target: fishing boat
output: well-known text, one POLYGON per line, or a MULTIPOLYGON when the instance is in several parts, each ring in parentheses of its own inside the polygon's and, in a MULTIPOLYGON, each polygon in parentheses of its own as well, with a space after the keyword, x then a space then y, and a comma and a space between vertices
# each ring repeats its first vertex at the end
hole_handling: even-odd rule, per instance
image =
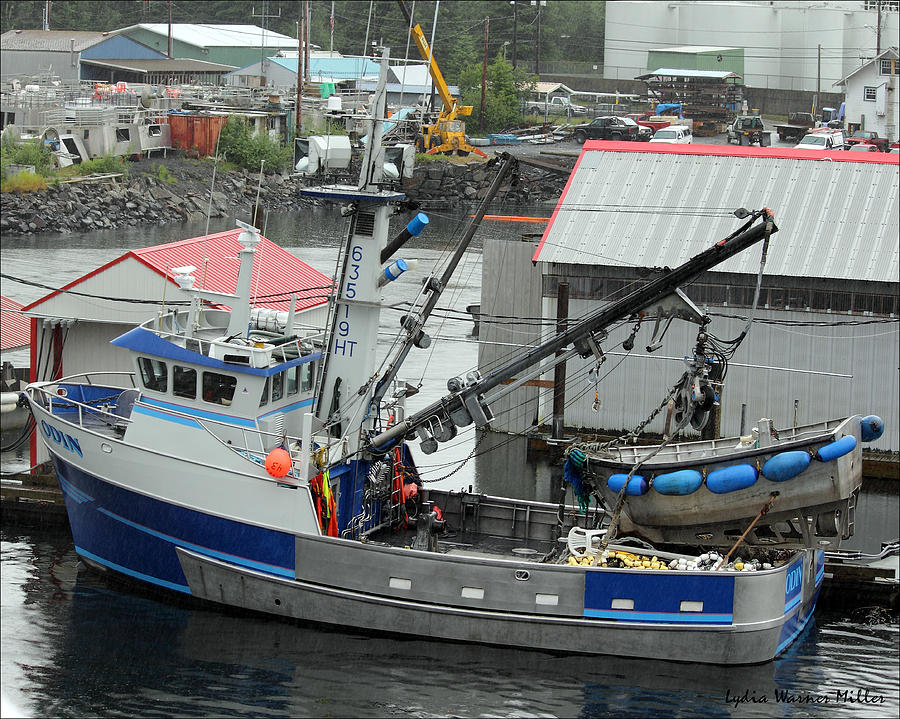
MULTIPOLYGON (((416 390, 398 376, 408 352, 430 345, 425 324, 491 200, 519 165, 510 155, 499 155, 493 182, 442 274, 427 279, 420 303, 404 317, 399 338, 383 358, 376 355, 383 286, 402 277, 409 264, 397 255, 407 240, 426 229, 428 221, 383 174, 382 125, 388 52, 371 108, 371 128, 357 184, 304 188, 304 195, 337 204, 347 220, 326 327, 316 333, 298 330, 291 312, 273 316, 251 307, 251 280, 258 229, 242 223, 239 276, 233 295, 194 288, 194 266, 172 269, 192 303, 166 311, 112 341, 133 356, 134 372, 76 375, 28 385, 27 397, 64 494, 76 551, 91 566, 209 602, 349 629, 556 651, 726 664, 751 664, 772 660, 800 634, 812 614, 824 574, 824 554, 807 532, 774 545, 730 547, 731 536, 681 537, 656 545, 614 528, 618 513, 640 531, 643 514, 621 512, 611 498, 580 507, 429 487, 417 473, 415 454, 430 454, 467 427, 490 427, 490 402, 541 371, 547 358, 591 354, 608 324, 667 304, 680 285, 778 231, 769 210, 739 211, 740 226, 714 246, 489 373, 449 378, 445 397, 421 410, 407 413, 406 399, 416 390), (389 219, 403 210, 414 215, 405 227, 391 239, 389 219)), ((783 454, 840 446, 841 455, 821 462, 842 476, 840 494, 848 505, 859 485, 862 418, 857 416, 787 442, 784 448, 766 448, 767 464, 783 454), (846 453, 845 436, 858 440, 846 453)), ((754 485, 717 496, 743 509, 729 518, 748 529, 743 505, 763 508, 762 493, 744 502, 743 492, 785 486, 764 468, 754 485)), ((682 409, 680 422, 705 411, 704 362, 684 385, 698 387, 682 409)), ((577 473, 582 498, 601 459, 583 451, 577 473)), ((716 446, 715 468, 754 462, 743 448, 730 454, 716 446)), ((620 455, 629 488, 643 462, 620 455)), ((666 483, 656 476, 649 494, 615 497, 617 504, 650 498, 666 483)), ((709 472, 694 494, 664 495, 677 503, 711 490, 709 472)), ((796 493, 804 507, 822 505, 813 491, 796 493)), ((660 453, 660 470, 678 467, 678 457, 660 453)), ((813 473, 800 472, 790 481, 803 488, 813 473)), ((717 509, 716 521, 729 515, 727 506, 717 509)), ((670 444, 669 450, 687 452, 686 444, 670 444)))

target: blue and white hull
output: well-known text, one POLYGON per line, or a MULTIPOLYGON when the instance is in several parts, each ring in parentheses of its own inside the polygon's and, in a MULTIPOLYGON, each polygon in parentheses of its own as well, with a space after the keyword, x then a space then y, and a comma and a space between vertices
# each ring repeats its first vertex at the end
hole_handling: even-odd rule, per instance
POLYGON ((188 549, 206 557, 222 559, 235 565, 254 569, 274 576, 293 577, 294 553, 293 535, 286 531, 249 524, 148 496, 94 476, 56 455, 53 461, 63 493, 76 550, 84 559, 101 567, 159 587, 189 594, 190 590, 175 552, 176 546, 188 549))

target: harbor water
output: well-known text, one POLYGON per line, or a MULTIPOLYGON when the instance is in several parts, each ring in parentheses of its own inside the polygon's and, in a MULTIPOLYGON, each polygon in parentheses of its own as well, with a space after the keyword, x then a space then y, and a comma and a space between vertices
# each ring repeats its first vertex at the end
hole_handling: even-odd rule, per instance
MULTIPOLYGON (((4 518, 2 535, 2 647, 0 674, 5 716, 26 716, 495 717, 701 716, 706 717, 895 717, 900 709, 900 628, 895 620, 870 625, 862 615, 842 616, 819 610, 799 639, 776 661, 752 667, 713 668, 692 664, 615 658, 616 647, 607 647, 610 656, 568 656, 564 645, 553 653, 349 633, 161 598, 89 572, 78 559, 67 531, 16 529, 4 518)), ((86 234, 2 238, 3 273, 44 287, 3 279, 3 294, 26 304, 132 249, 204 234, 205 222, 86 234)), ((434 341, 428 350, 413 350, 401 376, 422 389, 408 401, 411 410, 426 406, 446 393, 446 379, 476 368, 477 345, 465 307, 480 301, 482 243, 542 230, 542 225, 485 222, 444 295, 430 325, 434 341)), ((432 455, 415 454, 423 479, 448 490, 469 487, 487 493, 550 501, 551 467, 543 460, 527 460, 524 439, 467 431, 432 455)), ((330 277, 345 221, 329 207, 270 216, 264 234, 330 277)), ((383 315, 382 340, 386 349, 427 268, 446 260, 450 243, 467 218, 458 214, 429 213, 432 225, 402 253, 421 262, 415 276, 389 285, 385 300, 394 306, 383 315)), ((865 486, 857 511, 857 535, 847 546, 870 552, 897 535, 898 507, 896 485, 865 486)), ((3 471, 26 469, 29 457, 23 452, 3 455, 3 471)), ((212 220, 210 233, 234 227, 232 220, 212 220)), ((549 215, 547 207, 522 210, 523 215, 549 215)))

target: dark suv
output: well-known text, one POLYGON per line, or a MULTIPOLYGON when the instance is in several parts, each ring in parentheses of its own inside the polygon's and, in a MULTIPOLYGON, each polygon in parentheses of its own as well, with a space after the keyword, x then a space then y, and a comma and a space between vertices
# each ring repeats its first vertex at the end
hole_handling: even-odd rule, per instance
POLYGON ((579 144, 583 144, 587 139, 611 140, 616 141, 625 140, 629 141, 642 139, 640 133, 641 128, 634 121, 629 118, 614 116, 605 116, 596 118, 589 123, 576 126, 573 131, 573 137, 579 144))

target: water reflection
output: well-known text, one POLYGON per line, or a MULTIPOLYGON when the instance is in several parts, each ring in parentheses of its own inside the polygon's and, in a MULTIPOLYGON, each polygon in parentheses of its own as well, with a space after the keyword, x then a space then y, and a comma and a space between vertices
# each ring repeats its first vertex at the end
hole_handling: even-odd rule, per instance
POLYGON ((750 667, 717 667, 606 656, 576 656, 554 653, 350 633, 217 608, 181 604, 114 583, 82 567, 66 534, 13 534, 3 531, 3 543, 3 689, 34 715, 185 716, 473 716, 522 717, 666 716, 765 717, 812 714, 777 698, 786 694, 833 697, 828 716, 894 716, 898 708, 898 624, 867 626, 819 613, 798 641, 778 661, 750 667), (883 694, 886 703, 873 705, 837 701, 837 691, 883 694), (740 702, 741 696, 765 700, 740 702))

